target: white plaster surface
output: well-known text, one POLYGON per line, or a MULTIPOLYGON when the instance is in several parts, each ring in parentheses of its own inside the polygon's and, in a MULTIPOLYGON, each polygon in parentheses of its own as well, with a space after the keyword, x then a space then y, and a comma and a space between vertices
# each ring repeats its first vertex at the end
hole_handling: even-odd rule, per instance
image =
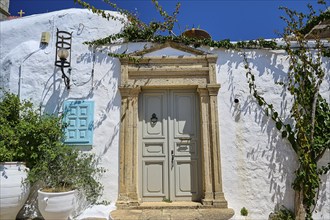
MULTIPOLYGON (((60 113, 64 99, 86 99, 95 101, 94 126, 94 142, 92 151, 101 158, 101 165, 107 169, 102 179, 105 188, 103 199, 111 202, 110 206, 97 206, 87 209, 76 219, 82 219, 90 217, 108 218, 110 211, 114 209, 118 191, 118 159, 119 115, 121 98, 117 88, 120 78, 120 63, 117 59, 106 56, 107 52, 132 52, 144 49, 149 43, 133 43, 93 49, 87 47, 83 42, 103 37, 121 31, 122 25, 119 21, 108 21, 83 9, 71 9, 44 14, 29 16, 0 23, 0 60, 1 64, 0 86, 20 95, 21 99, 30 99, 46 113, 60 113), (65 89, 60 70, 54 67, 56 29, 73 32, 71 86, 69 91, 65 89), (50 32, 51 38, 49 46, 40 47, 41 32, 50 32)), ((222 85, 218 96, 223 188, 229 207, 234 209, 236 214, 232 219, 266 219, 278 204, 292 209, 294 193, 291 186, 297 164, 295 154, 286 140, 281 139, 272 121, 262 111, 249 92, 242 56, 237 51, 208 48, 202 50, 218 54, 217 69, 217 81, 222 85), (241 207, 246 207, 249 213, 248 217, 240 216, 241 207), (234 103, 235 98, 239 99, 239 104, 234 103)), ((268 102, 272 102, 283 118, 287 118, 290 107, 289 97, 280 86, 274 86, 274 82, 285 79, 288 66, 287 57, 283 51, 261 50, 247 50, 248 59, 255 74, 258 90, 262 92, 268 102)), ((330 174, 322 177, 323 183, 316 209, 315 219, 330 219, 330 174)), ((147 55, 192 55, 169 48, 147 55)), ((324 82, 321 91, 329 102, 329 75, 324 82)), ((326 164, 330 159, 330 152, 327 152, 321 163, 326 164)), ((326 68, 330 70, 329 61, 326 68)))

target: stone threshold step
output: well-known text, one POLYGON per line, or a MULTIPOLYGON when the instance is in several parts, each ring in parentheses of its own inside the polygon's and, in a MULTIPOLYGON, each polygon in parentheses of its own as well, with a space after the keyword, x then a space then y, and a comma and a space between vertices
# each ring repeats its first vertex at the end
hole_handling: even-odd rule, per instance
POLYGON ((124 209, 128 210, 133 209, 137 210, 150 209, 218 209, 222 207, 210 206, 205 206, 198 202, 188 202, 184 201, 186 202, 144 202, 139 205, 140 206, 124 207, 118 209, 124 209))

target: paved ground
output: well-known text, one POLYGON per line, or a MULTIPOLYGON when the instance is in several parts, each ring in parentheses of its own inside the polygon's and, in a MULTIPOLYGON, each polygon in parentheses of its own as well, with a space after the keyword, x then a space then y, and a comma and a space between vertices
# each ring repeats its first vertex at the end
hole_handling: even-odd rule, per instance
POLYGON ((116 210, 111 212, 111 218, 115 220, 221 220, 228 219, 233 216, 234 213, 232 209, 205 208, 202 208, 201 204, 195 203, 169 203, 164 205, 154 204, 156 205, 145 204, 135 209, 122 209, 116 210))

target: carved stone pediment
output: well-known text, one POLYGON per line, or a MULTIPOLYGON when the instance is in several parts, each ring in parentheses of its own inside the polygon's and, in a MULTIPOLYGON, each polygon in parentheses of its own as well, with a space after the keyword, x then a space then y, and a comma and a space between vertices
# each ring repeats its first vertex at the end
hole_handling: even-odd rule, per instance
POLYGON ((217 59, 217 55, 211 54, 180 44, 168 42, 164 44, 160 44, 144 50, 129 55, 134 59, 124 58, 120 59, 122 66, 122 72, 121 85, 123 86, 127 85, 160 87, 165 85, 168 86, 198 86, 204 87, 208 84, 216 84, 215 71, 215 64, 217 59))

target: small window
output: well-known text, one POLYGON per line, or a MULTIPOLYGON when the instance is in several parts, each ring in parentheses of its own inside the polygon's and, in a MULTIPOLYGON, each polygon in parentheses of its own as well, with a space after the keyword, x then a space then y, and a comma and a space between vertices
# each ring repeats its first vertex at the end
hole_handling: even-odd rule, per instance
POLYGON ((94 101, 89 101, 75 100, 73 101, 64 101, 64 121, 67 125, 65 129, 65 139, 64 143, 70 145, 93 145, 93 135, 94 113, 94 101))

